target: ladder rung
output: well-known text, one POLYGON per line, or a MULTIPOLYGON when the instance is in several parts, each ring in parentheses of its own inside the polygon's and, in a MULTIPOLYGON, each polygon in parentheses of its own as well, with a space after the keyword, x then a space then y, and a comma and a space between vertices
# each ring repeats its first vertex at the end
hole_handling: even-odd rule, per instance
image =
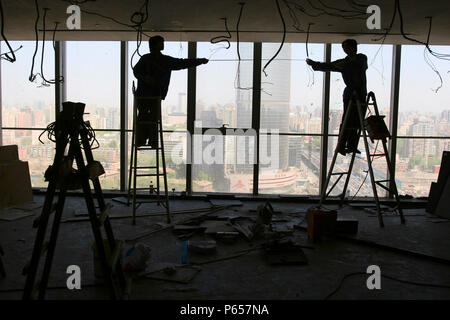
POLYGON ((163 174, 158 173, 156 174, 136 174, 136 177, 140 177, 151 176, 162 176, 163 174))
POLYGON ((100 225, 102 226, 104 223, 107 217, 109 216, 112 205, 108 203, 107 203, 104 209, 101 213, 98 219, 100 225))
POLYGON ((159 147, 159 146, 155 148, 148 146, 144 147, 137 147, 135 148, 139 151, 146 150, 161 150, 162 148, 163 147, 159 147))
POLYGON ((379 183, 390 182, 389 178, 388 180, 380 180, 374 181, 377 183, 379 183))
POLYGON ((336 173, 332 173, 331 175, 342 175, 350 173, 348 172, 340 172, 336 173))
POLYGON ((373 157, 380 156, 385 156, 385 153, 377 153, 375 154, 371 154, 369 155, 373 157))
MULTIPOLYGON (((138 169, 155 169, 158 167, 154 166, 145 166, 143 167, 136 167, 137 170, 138 169)), ((132 169, 136 168, 133 166, 132 165, 132 169)))

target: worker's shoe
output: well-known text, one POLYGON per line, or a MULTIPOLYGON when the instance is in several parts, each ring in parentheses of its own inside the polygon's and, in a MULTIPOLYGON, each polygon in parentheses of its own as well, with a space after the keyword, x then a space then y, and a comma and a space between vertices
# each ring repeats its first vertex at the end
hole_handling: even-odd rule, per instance
POLYGON ((345 156, 347 152, 347 151, 348 150, 343 147, 338 147, 337 152, 344 156, 345 156))
POLYGON ((356 148, 347 148, 346 151, 348 153, 354 153, 361 154, 361 151, 356 148))

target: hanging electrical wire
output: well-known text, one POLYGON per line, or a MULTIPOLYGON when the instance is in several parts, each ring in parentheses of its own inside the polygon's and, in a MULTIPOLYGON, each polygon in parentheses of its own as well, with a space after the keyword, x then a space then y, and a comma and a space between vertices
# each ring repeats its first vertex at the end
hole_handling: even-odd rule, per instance
POLYGON ((34 24, 35 34, 35 50, 33 54, 31 68, 30 72, 29 79, 30 82, 34 82, 37 76, 34 72, 35 59, 38 51, 39 39, 38 28, 38 24, 40 17, 40 12, 38 2, 38 0, 35 0, 36 15, 35 26, 34 24))
POLYGON ((265 70, 270 64, 278 55, 281 51, 284 45, 286 36, 286 25, 280 5, 279 0, 275 0, 280 18, 282 22, 283 28, 283 34, 281 43, 277 51, 271 58, 264 66, 263 68, 263 72, 267 78, 267 74, 265 70))
MULTIPOLYGON (((231 45, 229 39, 233 38, 232 37, 230 30, 229 30, 226 17, 223 18, 219 18, 224 21, 225 29, 225 30, 227 33, 227 35, 224 35, 211 38, 210 42, 211 44, 215 44, 225 42, 227 45, 226 49, 229 49, 231 45)), ((241 10, 243 7, 242 5, 241 10)))
POLYGON ((8 61, 12 63, 16 61, 15 51, 16 52, 22 48, 22 46, 15 50, 13 50, 10 44, 5 35, 4 30, 4 13, 3 6, 1 0, 0 1, 0 18, 1 20, 0 31, 2 38, 5 42, 5 43, 9 50, 9 52, 4 53, 0 55, 1 59, 7 60, 8 61))
POLYGON ((238 58, 239 62, 241 60, 240 53, 240 44, 239 31, 239 27, 242 15, 243 10, 245 3, 241 2, 238 4, 241 6, 237 22, 236 27, 236 33, 237 51, 238 58))
MULTIPOLYGON (((312 87, 315 83, 315 75, 314 71, 310 65, 307 65, 308 83, 307 87, 312 87)), ((309 46, 310 29, 313 24, 314 23, 309 23, 307 29, 306 40, 305 44, 306 56, 309 60, 309 51, 308 44, 309 46)))
POLYGON ((135 29, 137 33, 136 44, 137 44, 136 49, 133 53, 131 57, 130 63, 132 68, 133 68, 133 60, 135 55, 138 54, 140 58, 142 56, 139 51, 142 41, 142 36, 144 35, 149 36, 143 32, 143 24, 146 23, 149 17, 149 0, 145 0, 143 4, 140 8, 139 11, 134 12, 131 17, 130 20, 133 24, 131 27, 135 29), (145 13, 144 11, 145 8, 145 13))
MULTIPOLYGON (((47 86, 50 84, 55 84, 59 82, 63 82, 64 80, 65 79, 61 76, 58 80, 53 79, 51 80, 47 80, 44 74, 44 66, 45 48, 45 44, 46 24, 46 19, 47 11, 49 10, 48 8, 44 8, 43 21, 43 32, 41 60, 41 67, 40 65, 41 70, 40 74, 43 80, 42 86, 47 86)), ((57 25, 57 23, 55 23, 55 28, 54 30, 52 44, 53 42, 53 48, 55 49, 54 41, 57 25)))

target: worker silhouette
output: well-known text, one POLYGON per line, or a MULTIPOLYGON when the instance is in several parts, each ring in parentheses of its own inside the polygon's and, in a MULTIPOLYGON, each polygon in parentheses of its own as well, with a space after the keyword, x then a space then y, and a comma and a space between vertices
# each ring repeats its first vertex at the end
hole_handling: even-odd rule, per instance
POLYGON ((340 132, 342 131, 342 137, 337 146, 338 152, 344 155, 347 153, 360 152, 357 148, 359 140, 358 130, 360 127, 358 111, 355 107, 350 115, 345 128, 343 128, 343 121, 348 111, 348 106, 351 99, 354 99, 353 92, 355 92, 361 104, 364 116, 367 108, 366 103, 367 87, 366 83, 367 55, 357 53, 357 42, 353 39, 348 39, 342 42, 342 48, 347 55, 344 59, 340 59, 329 63, 322 63, 307 59, 306 62, 316 71, 330 71, 341 72, 346 87, 343 93, 343 98, 344 110, 340 127, 340 132))
POLYGON ((180 70, 208 63, 208 59, 201 58, 199 59, 179 59, 168 56, 161 53, 164 48, 164 38, 158 35, 149 38, 150 53, 143 55, 133 69, 134 76, 138 79, 138 85, 135 93, 137 102, 138 111, 136 137, 136 146, 147 145, 147 139, 149 140, 148 144, 155 149, 158 145, 158 129, 157 122, 160 116, 160 100, 164 100, 167 94, 172 70, 180 70))

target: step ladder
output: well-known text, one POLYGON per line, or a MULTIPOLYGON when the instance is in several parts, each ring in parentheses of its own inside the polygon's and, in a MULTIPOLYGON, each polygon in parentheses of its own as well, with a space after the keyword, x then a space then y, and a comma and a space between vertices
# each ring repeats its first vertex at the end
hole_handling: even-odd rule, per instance
POLYGON ((334 155, 327 175, 326 182, 322 189, 319 207, 321 207, 343 176, 346 176, 342 192, 339 196, 340 200, 340 207, 342 207, 350 179, 356 154, 356 150, 351 153, 351 159, 349 164, 348 171, 338 172, 334 172, 334 169, 338 155, 339 143, 342 139, 343 133, 350 119, 349 115, 357 109, 360 127, 357 132, 358 136, 362 133, 368 166, 368 175, 369 173, 380 227, 384 227, 382 212, 377 190, 377 185, 394 195, 396 203, 394 210, 397 210, 400 216, 401 223, 405 223, 405 219, 403 213, 400 203, 398 192, 394 178, 393 169, 388 150, 387 143, 387 138, 391 138, 389 132, 383 120, 384 116, 380 116, 374 92, 369 92, 365 103, 367 107, 367 111, 363 112, 363 105, 359 100, 356 92, 354 92, 348 106, 346 114, 343 121, 334 155), (388 179, 382 180, 376 180, 375 177, 372 164, 375 159, 384 157, 386 161, 388 172, 388 179), (372 153, 370 152, 368 138, 370 138, 372 143, 381 141, 383 148, 383 152, 377 154, 376 150, 372 153), (338 177, 328 191, 328 189, 332 176, 338 177), (373 107, 373 115, 365 119, 366 112, 372 113, 369 107, 373 107))
POLYGON ((106 204, 102 192, 101 186, 98 177, 104 173, 103 168, 99 162, 94 160, 91 148, 95 135, 88 122, 84 122, 82 118, 84 111, 85 104, 80 103, 64 102, 62 111, 57 115, 57 120, 45 130, 55 137, 56 149, 53 165, 48 168, 45 174, 46 181, 49 181, 41 215, 33 222, 33 227, 38 229, 30 262, 23 268, 23 274, 27 276, 23 296, 24 300, 34 299, 35 290, 39 290, 38 299, 44 299, 49 278, 65 201, 67 190, 82 189, 83 190, 97 250, 103 273, 104 279, 109 288, 111 299, 121 299, 126 285, 126 281, 122 266, 122 242, 115 240, 108 214, 111 206, 106 204), (41 280, 35 285, 40 258, 45 255, 45 261, 41 280), (50 216, 54 211, 54 217, 49 240, 45 241, 46 231, 50 216), (101 227, 103 227, 106 235, 110 256, 108 259, 102 233, 101 227), (89 180, 92 182, 100 212, 97 212, 89 180), (57 203, 53 202, 57 189, 59 190, 57 203), (75 159, 77 170, 71 168, 75 159), (86 164, 83 156, 83 152, 86 160, 86 164), (67 155, 65 154, 68 146, 67 155))
POLYGON ((132 224, 136 225, 136 211, 142 203, 157 203, 158 206, 162 205, 166 210, 168 223, 172 222, 169 203, 167 177, 165 157, 161 110, 161 101, 160 97, 137 97, 133 88, 134 99, 133 114, 133 125, 132 136, 131 155, 129 172, 128 187, 127 205, 132 204, 132 224), (158 104, 159 116, 157 120, 158 141, 156 143, 156 147, 148 145, 136 146, 136 136, 137 124, 142 125, 155 125, 152 121, 138 121, 137 108, 138 98, 140 104, 146 101, 158 104), (153 166, 149 164, 141 165, 138 164, 138 157, 139 151, 148 151, 155 154, 156 164, 153 166), (137 182, 137 178, 154 178, 148 187, 138 187, 137 182), (148 191, 149 195, 137 200, 137 191, 148 191), (163 178, 163 193, 162 195, 160 179, 161 175, 163 178), (160 168, 160 156, 161 160, 162 168, 160 168), (157 186, 153 185, 154 180, 157 186))

